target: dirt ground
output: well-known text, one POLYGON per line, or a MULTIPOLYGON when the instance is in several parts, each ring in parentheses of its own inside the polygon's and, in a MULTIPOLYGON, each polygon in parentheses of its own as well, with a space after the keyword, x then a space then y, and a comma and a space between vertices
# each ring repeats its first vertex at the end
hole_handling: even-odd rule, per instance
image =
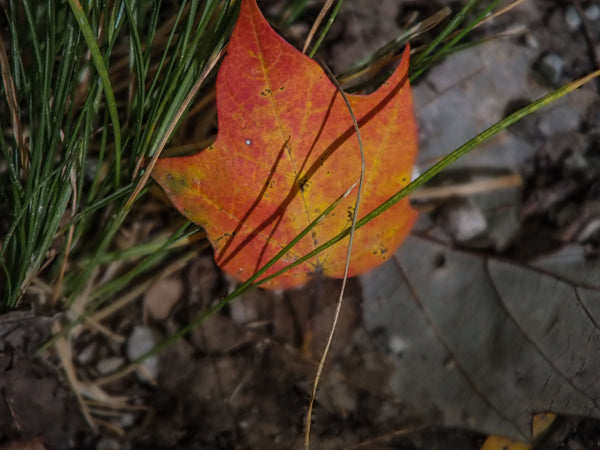
MULTIPOLYGON (((191 318, 231 290, 233 284, 215 267, 210 249, 200 242, 197 255, 181 269, 155 283, 113 315, 79 329, 71 341, 58 341, 57 351, 35 354, 51 333, 57 315, 18 311, 0 315, 0 449, 279 449, 302 448, 304 421, 315 372, 333 317, 340 281, 317 279, 302 289, 283 292, 251 291, 133 372, 110 378, 105 377, 156 342, 184 327, 191 318), (65 359, 73 364, 64 368, 65 359)), ((444 428, 442 418, 422 417, 390 389, 390 363, 375 336, 364 327, 361 279, 352 279, 347 289, 343 311, 316 400, 311 442, 314 449, 398 449, 405 450, 480 449, 487 435, 464 428, 444 428)), ((521 175, 518 222, 502 245, 487 245, 482 250, 522 261, 574 241, 586 230, 585 251, 594 256, 600 248, 597 231, 600 110, 596 84, 581 107, 570 106, 556 117, 523 121, 510 132, 530 149, 527 155, 511 160, 507 167, 521 175), (573 157, 585 154, 584 164, 573 157), (567 168, 577 166, 576 176, 567 168)), ((514 60, 510 69, 516 86, 522 76, 536 81, 540 93, 597 69, 600 37, 600 6, 597 2, 531 0, 475 31, 474 38, 497 35, 521 25, 522 30, 494 43, 501 49, 509 45, 528 49, 533 58, 514 60)), ((367 0, 347 0, 323 50, 323 57, 337 73, 396 36, 411 17, 421 20, 448 5, 456 12, 459 2, 411 0, 383 0, 377 8, 367 0)), ((584 418, 560 417, 547 435, 538 444, 538 449, 600 449, 600 422, 584 418)), ((502 117, 533 98, 507 90, 506 98, 495 98, 494 112, 502 117)), ((422 104, 441 75, 433 69, 415 84, 416 97, 422 104)), ((422 214, 436 221, 455 199, 419 202, 422 214)), ((434 138, 428 115, 418 113, 424 148, 432 145, 434 138)), ((309 17, 290 32, 302 36, 309 27, 309 17)), ((259 3, 265 11, 276 10, 277 2, 259 3)), ((414 47, 432 38, 427 33, 410 44, 414 47)), ((449 142, 464 137, 445 134, 439 138, 449 142)), ((450 126, 447 133, 459 133, 456 126, 450 126)), ((453 110, 452 114, 459 118, 464 112, 453 110)), ((175 219, 175 212, 163 212, 175 219)), ((465 164, 463 171, 475 170, 465 164)))

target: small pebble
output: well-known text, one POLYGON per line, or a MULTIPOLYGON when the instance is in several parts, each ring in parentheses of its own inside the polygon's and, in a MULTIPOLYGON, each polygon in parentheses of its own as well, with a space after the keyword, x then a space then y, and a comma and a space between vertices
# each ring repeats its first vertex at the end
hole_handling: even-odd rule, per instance
POLYGON ((568 172, 580 172, 587 169, 590 166, 586 158, 582 154, 578 152, 574 152, 564 160, 564 169, 568 172))
POLYGON ((528 32, 525 36, 525 42, 528 47, 534 49, 538 49, 540 48, 540 44, 538 39, 532 34, 528 32))
POLYGON ((575 131, 578 129, 581 123, 581 117, 573 109, 567 106, 559 106, 561 107, 556 107, 542 114, 537 124, 538 131, 545 137, 548 138, 575 131))
POLYGON ((102 438, 97 442, 96 446, 96 450, 121 450, 121 446, 119 442, 119 441, 109 438, 102 438))
POLYGON ((584 12, 585 15, 588 20, 595 21, 599 19, 600 19, 600 6, 596 4, 592 4, 586 8, 584 12))
POLYGON ((587 223, 582 229, 577 236, 577 241, 580 243, 584 243, 588 241, 597 236, 600 231, 600 218, 594 218, 587 223))
POLYGON ((397 335, 392 335, 389 340, 388 346, 391 352, 398 356, 402 354, 409 346, 409 345, 404 339, 397 335))
POLYGON ((544 79, 553 84, 557 84, 560 80, 562 74, 563 68, 563 62, 562 58, 558 55, 554 53, 548 53, 539 60, 537 65, 537 69, 540 74, 544 79))
POLYGON ((113 372, 120 368, 124 363, 124 359, 120 357, 109 357, 101 360, 96 364, 96 368, 101 375, 105 375, 109 373, 113 372))
POLYGON ((460 243, 469 241, 483 234, 488 228, 487 220, 481 211, 470 199, 458 198, 448 202, 441 208, 437 217, 437 222, 444 232, 449 235, 452 240, 460 243))
POLYGON ((229 310, 230 316, 233 322, 240 324, 245 324, 253 321, 259 319, 259 312, 254 306, 252 302, 235 301, 229 304, 229 310))
POLYGON ((588 449, 588 447, 581 444, 581 442, 575 439, 570 439, 567 443, 567 450, 584 450, 588 449))
MULTIPOLYGON (((152 349, 160 340, 160 334, 156 329, 142 325, 137 325, 133 330, 127 341, 126 348, 127 357, 131 362, 152 349)), ((138 375, 141 381, 151 382, 157 378, 160 369, 159 364, 159 357, 155 355, 146 358, 142 364, 144 370, 138 371, 138 375)))
POLYGON ((135 415, 131 413, 126 413, 128 414, 123 414, 120 419, 120 424, 122 428, 127 428, 131 427, 136 424, 135 423, 136 419, 135 415))
POLYGON ((565 12, 565 21, 569 30, 574 31, 578 30, 582 23, 581 19, 578 12, 573 6, 569 6, 565 12))
POLYGON ((90 363, 96 352, 96 343, 94 342, 88 345, 81 351, 77 354, 77 361, 82 365, 86 365, 90 363))

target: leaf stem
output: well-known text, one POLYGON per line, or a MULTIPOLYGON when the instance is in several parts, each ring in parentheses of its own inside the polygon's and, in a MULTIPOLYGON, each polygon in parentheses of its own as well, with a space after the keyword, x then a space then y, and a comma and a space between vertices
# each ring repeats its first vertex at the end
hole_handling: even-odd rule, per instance
POLYGON ((310 433, 314 403, 319 382, 324 368, 325 362, 331 346, 343 304, 343 297, 347 282, 354 236, 357 222, 364 181, 365 167, 365 156, 363 143, 359 127, 358 122, 348 99, 339 83, 327 65, 323 61, 322 65, 324 69, 342 97, 347 107, 355 130, 361 157, 361 169, 355 205, 352 218, 347 254, 340 292, 337 301, 333 320, 331 325, 326 344, 319 362, 313 385, 305 422, 305 450, 309 450, 310 446, 310 433))

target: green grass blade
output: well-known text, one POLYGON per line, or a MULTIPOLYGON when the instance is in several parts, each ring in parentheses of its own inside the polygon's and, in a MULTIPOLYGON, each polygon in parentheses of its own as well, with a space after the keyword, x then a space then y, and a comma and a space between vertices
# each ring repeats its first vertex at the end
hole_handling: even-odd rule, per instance
POLYGON ((446 26, 434 39, 426 48, 413 59, 412 66, 418 68, 424 64, 427 57, 464 21, 468 13, 475 7, 479 0, 471 0, 461 8, 461 9, 451 20, 446 26))
POLYGON ((115 151, 115 176, 114 181, 116 189, 119 186, 121 177, 121 131, 118 110, 109 75, 105 62, 91 27, 84 12, 79 0, 68 0, 69 4, 91 53, 92 59, 101 81, 106 99, 106 105, 109 111, 113 128, 115 151))
POLYGON ((333 10, 330 14, 317 40, 314 45, 313 45, 309 54, 310 57, 313 58, 318 50, 323 41, 330 29, 343 3, 343 0, 338 0, 333 10))
POLYGON ((471 32, 473 28, 483 20, 500 2, 500 0, 493 0, 466 26, 458 33, 438 50, 434 56, 430 58, 426 58, 429 54, 423 54, 423 59, 418 58, 415 64, 415 69, 411 71, 410 78, 411 82, 419 76, 433 63, 442 57, 447 55, 461 40, 471 32))

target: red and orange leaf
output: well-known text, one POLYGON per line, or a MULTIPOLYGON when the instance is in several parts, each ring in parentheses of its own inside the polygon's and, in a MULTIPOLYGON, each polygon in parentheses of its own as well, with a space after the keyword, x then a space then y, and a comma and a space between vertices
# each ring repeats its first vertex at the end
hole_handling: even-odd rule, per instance
MULTIPOLYGON (((274 32, 263 17, 254 0, 242 0, 240 14, 218 74, 216 87, 219 130, 215 143, 193 156, 160 159, 152 174, 178 210, 205 229, 215 251, 215 259, 222 269, 238 280, 247 280, 360 178, 361 156, 351 117, 341 95, 316 62, 302 54, 274 32)), ((359 210, 362 217, 409 183, 417 149, 417 134, 410 87, 407 79, 408 48, 397 70, 376 92, 365 96, 347 95, 358 120, 364 145, 366 167, 364 188, 359 210)), ((355 232, 349 276, 362 273, 380 264, 400 246, 416 219, 416 213, 405 199, 355 232)), ((328 240, 350 225, 356 198, 356 189, 266 273, 265 277, 284 267, 328 240)), ((302 285, 318 270, 331 277, 343 277, 348 242, 346 238, 315 257, 272 280, 264 287, 283 288, 302 285)))

